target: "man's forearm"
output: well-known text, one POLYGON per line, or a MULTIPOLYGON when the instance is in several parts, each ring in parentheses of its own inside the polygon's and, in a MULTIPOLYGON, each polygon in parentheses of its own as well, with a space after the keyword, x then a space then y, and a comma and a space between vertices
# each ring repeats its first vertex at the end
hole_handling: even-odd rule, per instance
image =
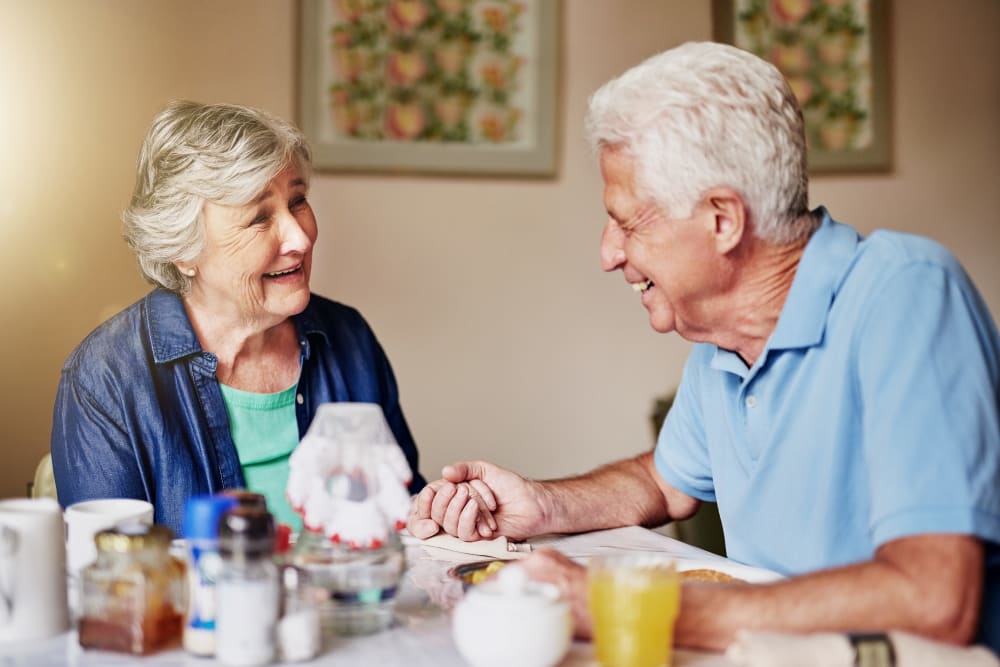
POLYGON ((737 629, 763 629, 794 632, 834 631, 865 632, 899 629, 954 643, 967 643, 975 633, 981 591, 982 549, 974 539, 966 536, 928 536, 901 539, 887 546, 889 553, 881 549, 875 560, 820 572, 765 586, 723 586, 708 584, 687 584, 682 593, 682 607, 675 634, 677 644, 696 648, 723 649, 730 643, 737 629))
POLYGON ((544 532, 555 533, 571 533, 633 525, 656 526, 664 523, 670 518, 666 498, 651 473, 651 453, 613 463, 576 477, 541 482, 544 532))

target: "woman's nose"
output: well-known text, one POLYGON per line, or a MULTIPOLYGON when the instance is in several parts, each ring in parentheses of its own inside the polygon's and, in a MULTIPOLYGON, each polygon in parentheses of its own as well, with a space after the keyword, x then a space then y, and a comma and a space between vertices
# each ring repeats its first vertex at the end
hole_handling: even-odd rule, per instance
POLYGON ((615 221, 610 217, 602 233, 600 248, 600 254, 602 269, 608 272, 613 271, 621 267, 625 261, 625 255, 623 247, 623 233, 615 221))
POLYGON ((313 238, 305 227, 310 222, 307 220, 301 220, 290 212, 285 212, 281 227, 281 250, 283 254, 299 253, 303 254, 309 251, 313 244, 313 238))

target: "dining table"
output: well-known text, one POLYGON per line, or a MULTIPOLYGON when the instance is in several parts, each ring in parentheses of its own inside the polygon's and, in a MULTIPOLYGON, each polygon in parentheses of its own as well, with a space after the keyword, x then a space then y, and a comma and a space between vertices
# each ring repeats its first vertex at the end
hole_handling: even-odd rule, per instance
MULTIPOLYGON (((463 553, 462 549, 434 547, 413 538, 404 538, 407 567, 397 595, 393 624, 390 628, 376 634, 357 636, 326 636, 320 653, 311 660, 298 664, 323 667, 375 665, 382 667, 458 667, 466 665, 453 640, 451 626, 451 610, 464 594, 463 582, 452 573, 459 564, 484 560, 483 554, 463 553)), ((773 573, 740 564, 653 530, 634 526, 573 535, 544 536, 529 541, 527 549, 553 548, 580 562, 599 555, 645 552, 666 553, 676 561, 679 569, 713 568, 753 582, 771 581, 781 577, 773 573)), ((195 656, 178 647, 143 656, 81 648, 75 629, 45 640, 0 644, 0 667, 82 667, 86 666, 187 667, 210 667, 219 663, 213 659, 195 656)), ((723 654, 675 649, 673 663, 674 667, 732 667, 736 664, 723 654)), ((590 641, 574 640, 559 667, 588 667, 597 665, 590 641)))

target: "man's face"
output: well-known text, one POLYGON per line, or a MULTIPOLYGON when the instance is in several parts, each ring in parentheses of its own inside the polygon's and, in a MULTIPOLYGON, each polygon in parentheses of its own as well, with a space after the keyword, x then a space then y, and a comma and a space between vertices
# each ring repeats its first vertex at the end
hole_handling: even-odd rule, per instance
POLYGON ((636 193, 634 161, 619 151, 606 149, 601 152, 600 164, 604 185, 604 201, 608 214, 608 220, 603 231, 600 250, 602 267, 605 271, 621 270, 626 280, 641 293, 641 302, 648 312, 651 327, 662 334, 676 331, 685 338, 698 339, 697 333, 705 328, 700 306, 713 290, 712 271, 717 264, 711 215, 700 205, 689 219, 668 219, 655 203, 640 199, 636 193))

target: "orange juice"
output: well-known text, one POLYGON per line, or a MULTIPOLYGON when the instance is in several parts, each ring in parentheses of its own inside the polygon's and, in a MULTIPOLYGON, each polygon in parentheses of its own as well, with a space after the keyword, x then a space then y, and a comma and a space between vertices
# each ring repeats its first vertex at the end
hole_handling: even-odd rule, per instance
POLYGON ((670 664, 674 623, 679 609, 680 589, 679 577, 672 562, 661 558, 652 560, 648 557, 624 557, 619 559, 612 558, 591 562, 588 575, 589 607, 592 615, 594 647, 598 662, 605 667, 662 667, 670 664))

